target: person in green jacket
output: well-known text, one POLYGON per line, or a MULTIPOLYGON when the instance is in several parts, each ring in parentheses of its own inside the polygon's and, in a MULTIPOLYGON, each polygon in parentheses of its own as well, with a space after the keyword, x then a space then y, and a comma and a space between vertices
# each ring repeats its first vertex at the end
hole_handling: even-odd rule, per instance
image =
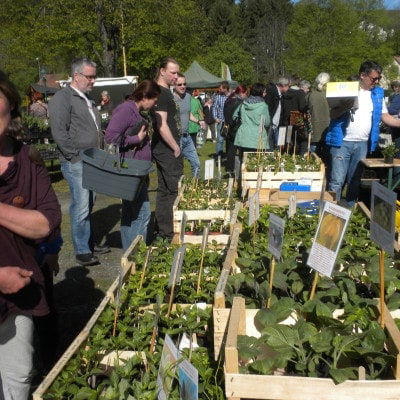
POLYGON ((233 119, 240 117, 241 123, 237 131, 234 144, 239 148, 240 159, 242 159, 243 152, 250 151, 255 151, 258 149, 265 150, 269 150, 268 139, 268 128, 270 124, 270 117, 268 107, 264 99, 266 92, 266 87, 261 83, 255 83, 250 90, 250 96, 234 111, 233 119))
POLYGON ((189 119, 189 125, 188 130, 191 138, 192 138, 195 147, 196 149, 196 136, 201 127, 203 129, 205 128, 204 117, 202 109, 203 107, 198 97, 199 94, 197 89, 195 89, 191 97, 191 108, 190 113, 196 118, 198 122, 197 123, 189 119))

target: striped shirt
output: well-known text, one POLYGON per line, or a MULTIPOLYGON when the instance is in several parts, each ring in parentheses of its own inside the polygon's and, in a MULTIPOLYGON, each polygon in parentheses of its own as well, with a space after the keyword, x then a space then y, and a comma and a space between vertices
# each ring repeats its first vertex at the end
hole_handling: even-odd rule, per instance
POLYGON ((212 114, 214 118, 214 119, 218 119, 222 121, 224 121, 224 113, 223 115, 224 105, 227 98, 228 97, 223 94, 219 94, 215 96, 214 102, 212 108, 212 114))

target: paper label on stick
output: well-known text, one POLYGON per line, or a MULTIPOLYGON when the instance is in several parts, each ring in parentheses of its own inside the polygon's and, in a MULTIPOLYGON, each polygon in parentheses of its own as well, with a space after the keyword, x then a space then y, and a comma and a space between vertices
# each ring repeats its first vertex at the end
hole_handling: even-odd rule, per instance
POLYGON ((286 143, 291 143, 292 134, 293 130, 293 126, 291 125, 290 124, 287 128, 286 141, 286 143))
POLYGON ((296 213, 297 207, 296 192, 289 197, 289 205, 288 214, 289 218, 292 218, 296 213))
POLYGON ((270 212, 269 217, 269 237, 268 250, 275 258, 277 260, 281 259, 281 254, 284 237, 285 220, 270 212))
POLYGON ((221 179, 222 175, 221 170, 221 156, 218 156, 217 163, 218 175, 218 179, 221 179))
POLYGON ((180 238, 180 242, 183 243, 184 243, 184 237, 186 229, 187 216, 185 212, 183 212, 182 215, 181 225, 180 238))
POLYGON ((255 211, 255 194, 251 196, 250 196, 248 201, 249 205, 248 218, 248 225, 251 226, 255 223, 256 218, 255 211))
POLYGON ((277 143, 278 146, 284 146, 285 144, 286 136, 286 132, 287 128, 285 127, 279 127, 277 143))
POLYGON ((396 193, 390 190, 377 182, 372 182, 371 203, 371 214, 370 231, 372 240, 385 251, 392 255, 394 254, 395 224, 396 203, 397 197, 396 193))
POLYGON ((214 179, 214 160, 210 159, 209 160, 205 160, 205 173, 204 178, 205 180, 209 180, 214 179))
POLYGON ((183 360, 178 367, 178 371, 180 394, 180 400, 198 400, 198 370, 187 360, 183 360))
POLYGON ((255 219, 257 222, 260 216, 260 200, 259 191, 258 189, 255 193, 255 219))
POLYGON ((157 378, 157 384, 158 400, 167 400, 171 391, 174 377, 176 369, 176 364, 179 357, 179 351, 168 334, 166 334, 163 347, 159 368, 157 378))
POLYGON ((336 260, 344 235, 346 231, 351 214, 351 210, 334 204, 330 202, 326 201, 322 212, 307 262, 307 265, 323 275, 331 277, 336 260))
POLYGON ((230 269, 228 269, 224 268, 221 273, 216 289, 216 293, 225 293, 225 289, 228 277, 230 274, 230 269))
POLYGON ((186 244, 185 244, 175 251, 174 256, 173 262, 170 275, 168 286, 169 288, 173 286, 174 283, 179 284, 182 266, 186 249, 186 244))

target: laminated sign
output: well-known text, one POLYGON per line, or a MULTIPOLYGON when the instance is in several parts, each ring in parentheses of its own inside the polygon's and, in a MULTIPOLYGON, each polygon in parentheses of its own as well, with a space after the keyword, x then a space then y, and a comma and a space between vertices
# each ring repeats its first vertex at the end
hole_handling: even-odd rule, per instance
POLYGON ((163 347, 157 378, 157 382, 158 400, 167 400, 171 391, 176 368, 177 361, 179 357, 179 351, 168 334, 166 334, 163 347))
POLYGON ((185 253, 186 249, 186 244, 184 244, 184 245, 175 251, 173 262, 172 266, 169 280, 168 287, 172 287, 173 285, 178 283, 180 279, 181 271, 185 253))
POLYGON ((375 181, 372 183, 371 202, 371 223, 370 227, 371 239, 383 249, 392 255, 394 254, 395 222, 395 218, 397 194, 375 181))
POLYGON ((270 212, 269 217, 269 237, 268 250, 278 261, 281 257, 281 254, 284 237, 285 220, 270 212))
POLYGON ((198 400, 198 370, 187 360, 183 360, 178 367, 179 386, 180 392, 180 400, 198 400))
POLYGON ((351 214, 351 210, 326 201, 322 212, 309 256, 307 262, 309 266, 321 274, 330 277, 332 274, 334 266, 351 214))

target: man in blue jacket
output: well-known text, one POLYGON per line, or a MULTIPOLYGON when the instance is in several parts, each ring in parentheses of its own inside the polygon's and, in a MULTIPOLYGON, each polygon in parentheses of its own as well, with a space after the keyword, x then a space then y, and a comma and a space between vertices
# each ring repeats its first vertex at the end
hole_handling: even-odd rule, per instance
POLYGON ((348 186, 345 200, 351 208, 357 200, 362 172, 362 159, 366 158, 368 151, 373 152, 377 147, 379 136, 379 124, 381 120, 386 124, 393 127, 400 127, 400 121, 390 115, 384 102, 384 92, 382 88, 377 86, 381 77, 382 67, 375 62, 366 60, 362 63, 359 70, 360 89, 357 101, 352 104, 344 104, 331 110, 331 122, 326 137, 326 142, 330 149, 331 170, 328 185, 328 189, 335 192, 339 202, 343 186, 347 177, 348 186))

